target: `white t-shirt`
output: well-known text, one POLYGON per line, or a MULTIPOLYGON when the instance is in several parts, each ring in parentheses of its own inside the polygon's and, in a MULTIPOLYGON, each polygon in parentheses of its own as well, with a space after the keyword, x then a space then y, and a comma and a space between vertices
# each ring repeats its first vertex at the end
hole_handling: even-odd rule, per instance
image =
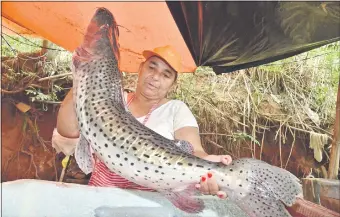
MULTIPOLYGON (((185 103, 179 100, 171 100, 166 103, 162 105, 157 107, 151 114, 145 125, 147 127, 151 129, 161 135, 171 140, 174 140, 174 132, 179 129, 183 127, 198 127, 197 121, 192 113, 188 107, 185 103)), ((136 118, 139 122, 143 123, 146 116, 141 116, 143 117, 136 118)), ((128 93, 124 92, 125 101, 127 101, 128 93)))
MULTIPOLYGON (((179 129, 183 127, 198 127, 197 121, 190 110, 185 103, 179 100, 171 100, 166 103, 158 107, 153 111, 149 117, 148 121, 146 122, 145 126, 153 130, 159 134, 169 139, 174 140, 174 132, 179 129)), ((137 118, 138 121, 143 122, 146 116, 142 116, 144 117, 137 118)))

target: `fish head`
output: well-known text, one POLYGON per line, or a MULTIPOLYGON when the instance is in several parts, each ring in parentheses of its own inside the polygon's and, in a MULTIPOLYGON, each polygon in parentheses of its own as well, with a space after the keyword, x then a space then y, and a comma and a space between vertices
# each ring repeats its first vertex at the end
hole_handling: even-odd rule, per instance
POLYGON ((96 59, 107 58, 112 59, 113 57, 115 61, 118 65, 120 59, 119 44, 119 31, 117 23, 112 13, 108 9, 104 8, 97 8, 97 9, 88 26, 85 33, 81 46, 77 48, 75 52, 74 59, 78 62, 87 62, 96 59))

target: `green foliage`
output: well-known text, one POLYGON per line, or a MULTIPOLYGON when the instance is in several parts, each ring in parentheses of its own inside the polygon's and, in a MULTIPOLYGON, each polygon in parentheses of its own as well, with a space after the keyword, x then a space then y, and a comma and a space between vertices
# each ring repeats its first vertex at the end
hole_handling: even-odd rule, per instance
POLYGON ((261 70, 271 73, 271 81, 275 82, 278 77, 284 78, 289 76, 296 85, 294 88, 299 89, 299 94, 304 96, 305 99, 307 99, 305 103, 314 111, 320 115, 322 119, 327 119, 331 122, 333 122, 333 118, 335 114, 335 104, 340 72, 340 42, 335 42, 296 56, 258 67, 261 70))
POLYGON ((55 90, 48 93, 43 93, 40 88, 31 87, 25 90, 25 94, 30 98, 32 102, 40 101, 44 102, 53 101, 57 101, 59 100, 56 94, 58 92, 62 90, 62 88, 61 87, 57 85, 53 85, 53 87, 55 90))
POLYGON ((234 137, 233 140, 236 141, 238 139, 245 140, 249 140, 255 143, 256 145, 261 146, 260 142, 250 135, 249 135, 245 133, 242 132, 238 133, 234 133, 233 136, 234 137))
POLYGON ((61 101, 60 94, 64 89, 65 84, 69 85, 73 81, 67 77, 40 82, 39 79, 60 74, 69 73, 72 54, 60 47, 50 42, 43 42, 43 39, 35 38, 27 36, 22 37, 18 36, 11 36, 3 35, 2 42, 2 57, 4 57, 2 64, 6 72, 2 74, 2 88, 7 91, 12 91, 22 90, 19 92, 25 94, 30 101, 35 103, 38 109, 41 107, 46 107, 43 103, 56 102, 61 101), (36 57, 42 49, 42 47, 47 47, 46 53, 43 54, 46 58, 38 58, 36 57), (20 72, 17 67, 12 67, 15 65, 20 65, 20 72))

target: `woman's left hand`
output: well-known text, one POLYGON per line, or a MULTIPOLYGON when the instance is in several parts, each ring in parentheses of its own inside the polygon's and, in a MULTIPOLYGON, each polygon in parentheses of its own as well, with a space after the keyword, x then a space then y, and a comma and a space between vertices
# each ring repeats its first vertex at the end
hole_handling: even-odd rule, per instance
MULTIPOLYGON (((199 190, 204 194, 216 195, 220 198, 223 199, 227 197, 226 192, 220 191, 216 181, 212 172, 208 172, 206 175, 202 175, 201 177, 200 184, 196 184, 195 188, 199 190)), ((213 162, 220 162, 226 165, 229 165, 232 161, 232 160, 231 156, 227 155, 208 155, 202 158, 206 160, 213 162)))

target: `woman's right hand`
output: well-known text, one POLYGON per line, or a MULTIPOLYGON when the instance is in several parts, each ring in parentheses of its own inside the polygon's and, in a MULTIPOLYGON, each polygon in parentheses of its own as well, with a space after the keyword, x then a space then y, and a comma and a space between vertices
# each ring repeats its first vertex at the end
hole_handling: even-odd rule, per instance
POLYGON ((79 129, 75 110, 73 100, 73 89, 71 88, 70 90, 63 101, 58 112, 57 119, 57 130, 60 135, 69 138, 78 138, 79 136, 79 129))

